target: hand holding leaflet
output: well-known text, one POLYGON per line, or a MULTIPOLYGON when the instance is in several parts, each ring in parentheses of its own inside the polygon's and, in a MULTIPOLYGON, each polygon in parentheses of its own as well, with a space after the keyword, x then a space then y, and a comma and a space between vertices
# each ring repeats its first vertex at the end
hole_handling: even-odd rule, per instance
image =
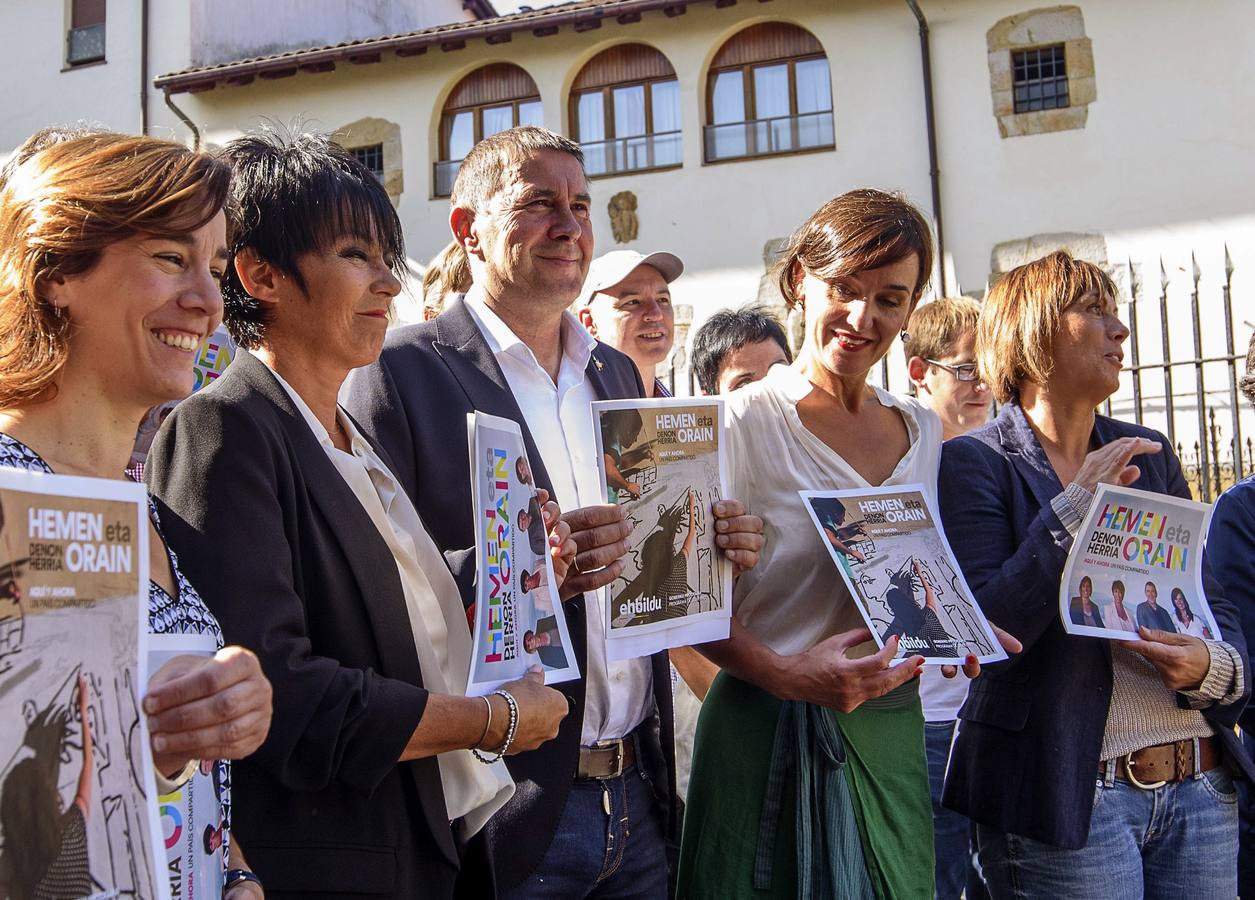
POLYGON ((476 539, 477 575, 471 662, 467 695, 489 694, 504 684, 519 679, 536 664, 543 668, 547 685, 573 679, 579 675, 556 584, 553 550, 557 549, 564 565, 577 558, 569 523, 554 522, 554 532, 546 536, 546 524, 552 521, 557 508, 534 487, 521 431, 516 422, 476 412, 467 416, 476 539))
POLYGON ((974 675, 982 664, 1006 659, 1005 643, 1014 650, 1017 642, 1000 640, 980 609, 955 560, 928 495, 921 484, 835 491, 799 491, 817 530, 879 647, 895 642, 895 659, 918 653, 927 662, 964 667, 965 673, 974 675))
POLYGON ((1203 639, 1222 639, 1203 591, 1201 563, 1204 538, 1211 513, 1210 505, 1101 482, 1071 548, 1060 583, 1059 604, 1061 622, 1068 633, 1137 642, 1140 628, 1203 639))

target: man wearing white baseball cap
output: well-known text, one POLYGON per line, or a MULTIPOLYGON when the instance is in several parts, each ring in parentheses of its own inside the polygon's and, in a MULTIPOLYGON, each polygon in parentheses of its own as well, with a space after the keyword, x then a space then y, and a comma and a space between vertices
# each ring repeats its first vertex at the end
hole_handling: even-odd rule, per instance
POLYGON ((669 285, 683 273, 683 262, 670 252, 641 253, 630 250, 615 250, 593 260, 577 305, 577 317, 593 337, 627 355, 639 369, 648 397, 670 396, 670 391, 656 378, 656 368, 670 353, 674 337, 674 320, 669 285))

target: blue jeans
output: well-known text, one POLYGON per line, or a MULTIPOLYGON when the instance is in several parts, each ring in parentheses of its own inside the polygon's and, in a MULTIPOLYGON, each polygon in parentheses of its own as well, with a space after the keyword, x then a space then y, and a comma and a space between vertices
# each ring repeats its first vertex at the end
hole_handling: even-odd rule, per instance
POLYGON ((650 783, 635 765, 616 778, 601 780, 580 780, 574 781, 552 842, 535 872, 515 888, 503 895, 503 900, 528 900, 532 898, 596 898, 600 900, 665 900, 668 893, 668 873, 663 822, 650 783))
POLYGON ((978 859, 992 898, 1104 898, 1108 900, 1180 900, 1233 900, 1237 895, 1237 860, 1238 824, 1235 787, 1231 776, 1222 767, 1187 780, 1147 791, 1122 781, 1097 779, 1089 838, 1085 848, 1068 850, 977 825, 978 859))
POLYGON ((925 746, 930 790, 932 803, 935 853, 935 879, 937 900, 958 900, 962 896, 970 868, 971 856, 969 837, 970 826, 966 817, 941 805, 942 788, 954 734, 956 721, 925 722, 925 746))

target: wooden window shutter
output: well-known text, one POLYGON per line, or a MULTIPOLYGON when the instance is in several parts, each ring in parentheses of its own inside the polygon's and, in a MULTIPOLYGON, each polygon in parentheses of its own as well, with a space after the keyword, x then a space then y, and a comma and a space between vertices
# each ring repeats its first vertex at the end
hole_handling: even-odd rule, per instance
POLYGON ((797 26, 779 22, 768 22, 751 26, 735 34, 720 48, 711 65, 712 69, 741 66, 778 60, 792 59, 823 53, 823 49, 818 40, 809 32, 797 26))
POLYGON ((656 49, 640 43, 630 43, 611 47, 598 54, 585 64, 573 83, 572 91, 576 92, 614 85, 664 78, 675 77, 675 71, 664 55, 656 49))
POLYGON ((539 91, 532 77, 520 67, 509 63, 496 63, 484 66, 467 75, 452 91, 444 106, 444 110, 495 104, 539 97, 539 91))

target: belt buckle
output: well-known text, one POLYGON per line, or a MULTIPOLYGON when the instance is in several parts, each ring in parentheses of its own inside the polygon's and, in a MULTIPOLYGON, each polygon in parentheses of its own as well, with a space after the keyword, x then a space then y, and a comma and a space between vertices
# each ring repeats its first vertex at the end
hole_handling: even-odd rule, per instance
POLYGON ((607 774, 600 777, 607 778, 616 778, 621 776, 623 771, 623 762, 624 758, 623 745, 624 739, 600 741, 593 747, 598 750, 614 750, 614 759, 613 770, 607 774))
POLYGON ((1134 764, 1132 759, 1133 751, 1124 756, 1126 774, 1130 783, 1142 790, 1154 790, 1167 784, 1167 780, 1162 780, 1155 782, 1145 783, 1139 780, 1134 771, 1134 764))

